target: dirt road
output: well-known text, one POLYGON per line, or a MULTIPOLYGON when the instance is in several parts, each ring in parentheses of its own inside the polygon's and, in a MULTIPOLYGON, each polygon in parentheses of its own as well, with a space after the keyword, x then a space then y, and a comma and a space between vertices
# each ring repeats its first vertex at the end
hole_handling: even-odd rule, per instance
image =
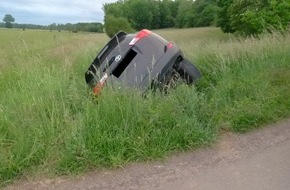
POLYGON ((137 189, 150 190, 154 189, 163 190, 167 189, 172 190, 183 189, 208 190, 213 189, 217 190, 221 189, 225 190, 237 189, 253 189, 257 190, 262 189, 269 189, 282 190, 290 189, 290 119, 268 126, 245 135, 237 134, 227 134, 222 137, 218 143, 212 147, 187 153, 183 153, 170 157, 163 162, 154 162, 138 164, 133 164, 122 169, 101 171, 92 172, 82 176, 74 178, 40 179, 42 180, 29 179, 23 180, 6 188, 7 189, 68 189, 66 190, 79 189, 89 190, 98 189, 116 189, 120 190, 137 189))

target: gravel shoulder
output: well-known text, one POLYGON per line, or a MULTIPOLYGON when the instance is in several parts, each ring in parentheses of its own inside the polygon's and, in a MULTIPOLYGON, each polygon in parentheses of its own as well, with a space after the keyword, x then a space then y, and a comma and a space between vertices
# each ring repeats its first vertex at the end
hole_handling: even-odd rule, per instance
POLYGON ((23 179, 5 188, 5 189, 10 190, 20 189, 24 190, 39 189, 37 190, 56 189, 72 190, 81 189, 87 190, 98 189, 122 190, 137 189, 149 190, 154 189, 248 189, 283 189, 290 186, 290 160, 290 128, 290 119, 286 119, 274 124, 269 125, 246 134, 236 134, 230 133, 224 134, 216 144, 209 148, 173 155, 163 161, 159 161, 144 163, 134 163, 120 169, 108 170, 100 170, 87 173, 81 176, 73 177, 63 177, 52 179, 23 179), (245 187, 244 183, 250 185, 245 187))

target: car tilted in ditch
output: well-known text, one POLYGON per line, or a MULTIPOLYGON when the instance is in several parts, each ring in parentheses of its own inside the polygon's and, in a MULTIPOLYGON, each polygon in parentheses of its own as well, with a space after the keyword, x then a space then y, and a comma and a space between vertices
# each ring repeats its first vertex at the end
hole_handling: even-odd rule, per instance
POLYGON ((144 93, 149 89, 156 88, 156 87, 162 89, 169 84, 176 75, 188 84, 194 83, 201 75, 200 71, 188 60, 183 55, 181 50, 173 42, 169 42, 160 36, 149 30, 144 29, 136 34, 127 34, 121 31, 114 36, 105 46, 100 52, 89 67, 85 74, 86 83, 92 88, 94 93, 99 94, 104 85, 114 84, 123 85, 139 89, 144 93))

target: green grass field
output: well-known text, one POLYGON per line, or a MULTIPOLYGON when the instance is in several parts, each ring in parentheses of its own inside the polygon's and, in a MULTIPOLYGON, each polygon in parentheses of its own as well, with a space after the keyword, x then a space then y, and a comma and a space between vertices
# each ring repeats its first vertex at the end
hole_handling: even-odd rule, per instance
POLYGON ((142 98, 136 90, 105 90, 96 102, 90 95, 84 79, 84 73, 96 54, 108 40, 105 34, 75 33, 40 31, 0 30, 0 182, 1 186, 23 176, 43 176, 74 174, 101 167, 119 167, 131 162, 159 159, 173 152, 193 149, 214 143, 221 133, 232 131, 243 133, 271 122, 290 116, 290 34, 275 34, 262 36, 258 39, 250 38, 244 39, 224 34, 217 28, 196 28, 198 29, 166 30, 155 31, 169 40, 175 41, 183 51, 185 55, 199 67, 203 76, 196 86, 181 85, 167 94, 148 94, 148 98, 142 98))

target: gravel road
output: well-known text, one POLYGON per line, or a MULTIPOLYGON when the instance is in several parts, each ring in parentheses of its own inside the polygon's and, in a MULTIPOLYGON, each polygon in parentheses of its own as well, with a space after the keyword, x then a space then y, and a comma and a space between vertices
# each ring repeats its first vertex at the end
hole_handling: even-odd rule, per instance
POLYGON ((283 190, 290 189, 290 118, 246 134, 234 134, 230 133, 224 134, 216 144, 212 147, 185 153, 180 153, 169 157, 163 161, 132 164, 121 169, 96 171, 72 178, 64 177, 53 179, 24 179, 16 183, 5 188, 11 190, 18 189, 25 190, 32 189, 43 190, 50 189, 73 190, 81 189, 86 190, 131 190, 150 190, 154 189, 161 190, 178 190, 183 189, 208 190, 212 189, 217 190, 247 189, 264 190, 268 189, 283 190))

